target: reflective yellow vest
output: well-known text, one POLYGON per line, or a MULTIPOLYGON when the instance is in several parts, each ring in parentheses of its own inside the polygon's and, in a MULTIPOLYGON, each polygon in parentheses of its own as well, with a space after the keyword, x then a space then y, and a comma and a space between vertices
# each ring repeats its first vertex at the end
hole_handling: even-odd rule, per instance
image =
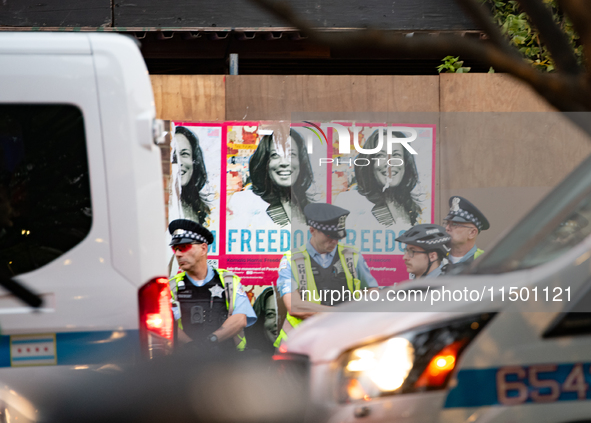
MULTIPOLYGON (((225 269, 216 269, 223 287, 225 289, 226 297, 226 305, 228 312, 228 316, 231 316, 233 312, 236 299, 237 291, 238 290, 233 288, 240 282, 240 278, 232 272, 225 269)), ((243 351, 246 347, 246 339, 243 330, 240 333, 234 336, 234 341, 238 350, 243 351)), ((169 282, 175 281, 175 289, 170 291, 173 301, 176 301, 176 291, 178 291, 178 283, 183 279, 187 272, 182 272, 170 279, 169 282)), ((178 320, 178 325, 179 329, 183 329, 180 317, 178 320)))
MULTIPOLYGON (((307 291, 319 293, 317 287, 312 270, 310 256, 304 245, 294 254, 293 260, 290 250, 284 255, 285 258, 290 261, 292 273, 297 283, 299 289, 302 291, 302 283, 306 283, 307 291)), ((348 288, 352 294, 361 290, 361 281, 355 276, 359 255, 353 247, 345 246, 338 244, 337 250, 339 255, 339 258, 345 273, 348 288)), ((294 328, 301 324, 302 320, 287 313, 285 321, 277 339, 274 343, 274 347, 279 347, 282 341, 287 339, 288 333, 294 328)), ((315 300, 312 294, 310 300, 316 304, 320 304, 320 300, 315 300)), ((321 296, 317 295, 318 299, 321 296)))

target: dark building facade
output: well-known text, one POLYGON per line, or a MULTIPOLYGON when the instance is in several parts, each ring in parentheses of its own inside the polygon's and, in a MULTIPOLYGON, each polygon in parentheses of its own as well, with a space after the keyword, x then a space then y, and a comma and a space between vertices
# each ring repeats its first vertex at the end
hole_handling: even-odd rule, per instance
MULTIPOLYGON (((239 74, 290 74, 349 75, 437 74, 436 67, 441 61, 440 57, 415 58, 407 57, 391 59, 378 52, 337 52, 314 44, 304 37, 300 33, 247 0, 216 1, 212 0, 182 1, 144 0, 49 0, 42 3, 34 0, 0 3, 0 30, 49 31, 112 31, 132 35, 141 42, 143 54, 151 74, 229 74, 229 54, 239 54, 239 74)), ((481 33, 453 0, 406 0, 362 2, 355 0, 289 0, 293 11, 319 29, 335 33, 373 28, 393 33, 397 36, 433 36, 450 32, 472 37, 480 37, 481 33)), ((486 71, 485 67, 464 58, 473 71, 486 71)))

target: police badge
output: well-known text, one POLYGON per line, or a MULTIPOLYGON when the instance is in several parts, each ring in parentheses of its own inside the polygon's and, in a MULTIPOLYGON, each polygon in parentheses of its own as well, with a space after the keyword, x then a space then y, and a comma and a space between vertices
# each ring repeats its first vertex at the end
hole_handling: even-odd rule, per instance
POLYGON ((454 197, 452 201, 452 205, 449 211, 458 212, 460 211, 459 205, 460 201, 460 198, 456 197, 454 197))

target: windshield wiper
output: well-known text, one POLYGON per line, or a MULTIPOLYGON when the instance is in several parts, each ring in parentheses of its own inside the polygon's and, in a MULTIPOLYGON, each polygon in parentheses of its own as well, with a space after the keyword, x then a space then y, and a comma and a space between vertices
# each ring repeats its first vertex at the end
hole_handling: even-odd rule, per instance
POLYGON ((40 308, 43 304, 43 299, 37 294, 33 292, 23 285, 15 280, 4 276, 0 276, 0 285, 8 291, 13 295, 28 305, 34 308, 40 308))

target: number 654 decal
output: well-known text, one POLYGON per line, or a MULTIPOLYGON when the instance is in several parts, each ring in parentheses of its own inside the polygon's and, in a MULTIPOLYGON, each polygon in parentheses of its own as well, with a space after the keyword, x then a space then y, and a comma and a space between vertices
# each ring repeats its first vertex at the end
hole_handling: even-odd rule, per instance
POLYGON ((497 398, 499 403, 505 405, 516 405, 528 402, 544 403, 562 400, 585 400, 589 391, 589 366, 580 363, 572 365, 541 364, 528 366, 511 366, 499 368, 496 373, 497 398))

